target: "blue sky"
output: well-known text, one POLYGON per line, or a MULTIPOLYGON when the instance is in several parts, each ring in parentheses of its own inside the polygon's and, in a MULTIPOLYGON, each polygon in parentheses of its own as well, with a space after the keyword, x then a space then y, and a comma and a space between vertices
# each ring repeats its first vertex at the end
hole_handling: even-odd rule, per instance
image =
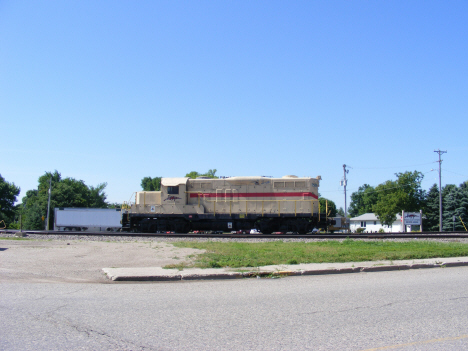
POLYGON ((1 130, 0 175, 21 187, 20 199, 27 190, 37 188, 37 179, 47 171, 57 170, 65 177, 80 179, 93 186, 107 181, 106 193, 110 202, 128 201, 144 176, 182 176, 191 171, 203 172, 214 168, 223 176, 265 175, 279 177, 289 174, 301 176, 323 176, 319 192, 343 208, 343 164, 350 165, 347 197, 365 183, 375 186, 395 177, 394 173, 417 170, 424 173, 423 189, 427 189, 438 181, 436 149, 444 150, 442 169, 443 184, 459 184, 468 179, 468 2, 463 1, 31 1, 2 0, 0 4, 0 112, 1 130))

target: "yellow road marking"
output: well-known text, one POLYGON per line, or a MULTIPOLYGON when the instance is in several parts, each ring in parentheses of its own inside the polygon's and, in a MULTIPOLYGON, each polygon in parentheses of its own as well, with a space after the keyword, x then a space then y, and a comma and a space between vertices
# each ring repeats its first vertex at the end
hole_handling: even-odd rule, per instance
POLYGON ((387 346, 362 350, 360 351, 371 351, 386 350, 393 349, 410 346, 427 344, 446 341, 458 340, 468 338, 468 335, 460 335, 462 336, 455 337, 451 337, 428 340, 404 344, 395 345, 391 345, 387 346))

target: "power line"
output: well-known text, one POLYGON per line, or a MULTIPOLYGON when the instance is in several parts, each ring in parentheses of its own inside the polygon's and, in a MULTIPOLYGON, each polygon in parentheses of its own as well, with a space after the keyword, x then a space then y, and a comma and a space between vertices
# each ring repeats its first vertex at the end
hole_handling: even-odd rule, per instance
POLYGON ((354 167, 354 169, 361 170, 381 169, 385 169, 400 168, 414 167, 419 166, 431 164, 436 163, 439 161, 435 161, 433 162, 421 164, 412 165, 400 166, 383 167, 379 167, 363 168, 359 168, 354 167))
POLYGON ((445 169, 445 172, 453 173, 454 174, 465 177, 468 177, 468 175, 466 175, 458 173, 445 169))

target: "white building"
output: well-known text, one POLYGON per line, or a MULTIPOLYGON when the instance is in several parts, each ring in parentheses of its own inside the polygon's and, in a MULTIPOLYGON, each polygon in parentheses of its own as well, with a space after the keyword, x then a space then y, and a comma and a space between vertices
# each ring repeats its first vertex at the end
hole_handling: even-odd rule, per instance
POLYGON ((365 228, 364 232, 370 233, 373 232, 379 232, 380 228, 384 230, 384 232, 403 232, 402 227, 401 218, 401 214, 396 215, 397 219, 393 222, 392 226, 382 225, 377 217, 374 213, 367 213, 350 219, 350 231, 355 233, 358 228, 365 228))

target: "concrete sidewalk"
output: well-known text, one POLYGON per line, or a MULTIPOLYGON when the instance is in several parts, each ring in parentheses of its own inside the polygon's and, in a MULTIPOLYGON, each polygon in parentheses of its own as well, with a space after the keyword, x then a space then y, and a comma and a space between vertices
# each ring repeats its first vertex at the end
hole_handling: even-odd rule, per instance
POLYGON ((351 262, 347 263, 321 263, 307 264, 266 266, 255 268, 250 267, 245 269, 217 268, 207 269, 191 268, 180 271, 176 269, 165 269, 161 267, 119 268, 102 268, 109 279, 116 281, 163 281, 196 280, 230 279, 256 277, 274 277, 308 275, 337 274, 401 270, 432 268, 440 268, 462 266, 468 266, 468 257, 455 257, 453 258, 440 258, 394 261, 351 262))

